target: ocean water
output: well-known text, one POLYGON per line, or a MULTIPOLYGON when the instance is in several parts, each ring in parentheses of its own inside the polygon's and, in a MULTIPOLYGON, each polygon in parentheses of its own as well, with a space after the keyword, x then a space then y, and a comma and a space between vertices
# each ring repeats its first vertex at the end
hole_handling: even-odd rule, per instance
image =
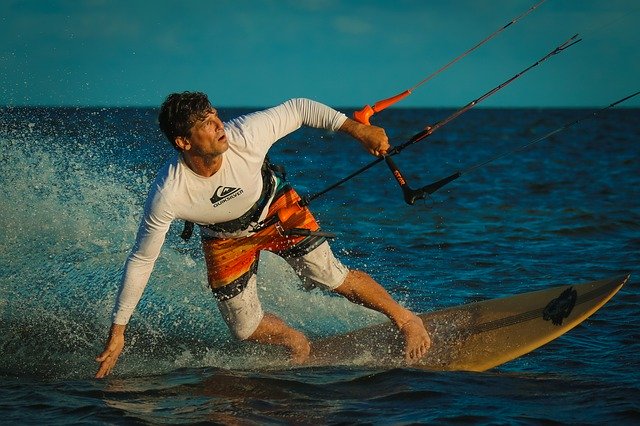
MULTIPOLYGON (((422 371, 411 367, 386 369, 360 364, 318 368, 289 367, 272 351, 231 339, 208 289, 197 236, 185 244, 179 237, 182 225, 175 223, 127 333, 127 347, 113 375, 104 380, 92 379, 110 324, 110 314, 125 259, 130 250, 147 190, 158 168, 175 153, 157 130, 155 109, 99 108, 1 108, 0 121, 0 419, 8 424, 153 424, 161 423, 274 424, 606 424, 637 424, 640 419, 640 291, 637 286, 640 261, 640 110, 613 109, 521 152, 507 156, 463 176, 414 206, 405 205, 396 182, 382 163, 314 201, 311 206, 323 228, 339 234, 331 245, 346 265, 368 271, 408 308, 424 311, 630 272, 631 280, 605 307, 571 332, 525 356, 484 373, 422 371)), ((534 139, 589 112, 584 110, 548 109, 474 109, 394 158, 413 187, 425 185, 534 139)), ((383 321, 383 316, 321 291, 303 292, 291 271, 276 257, 265 253, 258 273, 262 304, 315 339, 383 321)), ((286 165, 289 177, 301 194, 314 194, 373 159, 343 135, 305 128, 280 141, 271 151, 272 161, 286 165)), ((441 109, 395 109, 375 117, 396 145, 453 111, 441 109)), ((229 119, 248 110, 222 108, 221 115, 229 119)))

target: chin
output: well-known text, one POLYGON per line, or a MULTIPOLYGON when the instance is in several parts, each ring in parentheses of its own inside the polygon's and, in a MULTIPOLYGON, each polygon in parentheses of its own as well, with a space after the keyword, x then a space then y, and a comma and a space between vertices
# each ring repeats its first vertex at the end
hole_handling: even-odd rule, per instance
POLYGON ((220 144, 220 146, 216 149, 217 155, 223 154, 225 152, 229 149, 229 147, 228 143, 223 143, 225 144, 220 144))

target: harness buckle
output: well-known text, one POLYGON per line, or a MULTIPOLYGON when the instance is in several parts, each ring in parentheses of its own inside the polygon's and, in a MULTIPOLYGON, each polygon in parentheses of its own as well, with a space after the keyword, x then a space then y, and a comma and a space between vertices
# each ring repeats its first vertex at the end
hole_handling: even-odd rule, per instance
POLYGON ((279 235, 284 237, 288 236, 288 234, 287 232, 282 225, 283 224, 279 221, 276 221, 274 225, 275 228, 279 235))

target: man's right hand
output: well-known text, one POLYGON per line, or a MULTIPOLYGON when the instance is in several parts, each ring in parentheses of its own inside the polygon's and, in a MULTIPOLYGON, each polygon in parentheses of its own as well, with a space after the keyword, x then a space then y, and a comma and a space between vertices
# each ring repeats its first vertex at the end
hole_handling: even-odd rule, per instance
POLYGON ((339 130, 347 133, 359 141, 368 152, 373 155, 379 157, 385 155, 390 148, 389 141, 385 131, 383 128, 371 125, 365 125, 349 118, 348 117, 339 130))
POLYGON ((98 371, 95 376, 95 378, 102 378, 108 375, 115 365, 124 347, 125 342, 124 337, 124 333, 126 325, 113 324, 111 328, 107 342, 104 350, 96 359, 96 361, 101 363, 98 371))

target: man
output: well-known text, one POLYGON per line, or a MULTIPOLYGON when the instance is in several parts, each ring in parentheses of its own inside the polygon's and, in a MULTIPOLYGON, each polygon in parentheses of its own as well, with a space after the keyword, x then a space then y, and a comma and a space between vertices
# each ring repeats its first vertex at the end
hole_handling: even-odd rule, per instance
POLYGON ((384 155, 390 146, 383 128, 363 125, 326 106, 307 99, 292 99, 276 107, 237 118, 224 124, 204 93, 170 94, 163 104, 159 116, 160 128, 179 153, 161 169, 150 191, 135 244, 128 258, 113 313, 113 322, 104 351, 96 359, 100 364, 96 377, 101 378, 110 373, 123 349, 125 328, 142 294, 171 222, 178 218, 200 226, 209 282, 224 320, 237 339, 283 346, 288 349, 293 363, 302 364, 309 358, 311 347, 306 336, 273 314, 264 312, 257 297, 256 278, 259 250, 269 250, 285 258, 308 287, 317 286, 334 291, 351 301, 383 313, 393 321, 405 339, 405 357, 410 363, 425 355, 430 345, 430 338, 420 318, 394 301, 387 292, 366 273, 348 269, 333 256, 325 237, 309 210, 299 204, 300 198, 284 179, 264 160, 273 143, 304 125, 345 132, 360 142, 374 156, 384 155))

